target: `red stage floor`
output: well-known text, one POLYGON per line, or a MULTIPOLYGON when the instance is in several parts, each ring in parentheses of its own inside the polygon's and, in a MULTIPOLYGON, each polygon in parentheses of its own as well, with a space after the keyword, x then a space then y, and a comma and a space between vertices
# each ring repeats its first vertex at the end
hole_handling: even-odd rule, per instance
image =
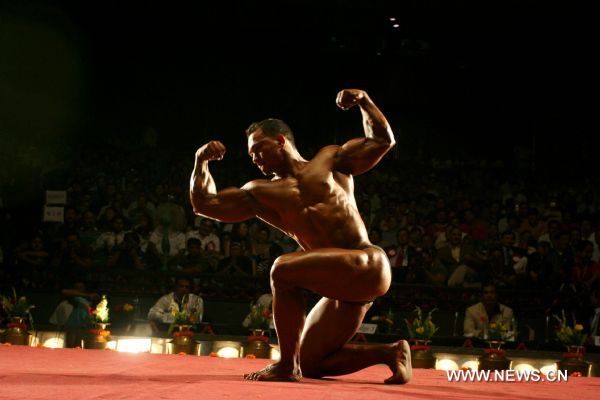
POLYGON ((381 383, 390 373, 384 366, 375 366, 357 373, 326 380, 305 379, 300 383, 272 383, 243 381, 242 373, 258 369, 267 364, 268 360, 232 359, 174 355, 130 354, 96 350, 34 348, 21 346, 0 346, 0 399, 17 399, 22 400, 45 399, 214 399, 224 400, 239 399, 327 400, 364 399, 384 400, 389 399, 488 399, 497 398, 533 400, 538 399, 600 399, 600 378, 569 378, 568 382, 553 383, 479 382, 448 382, 445 371, 415 370, 413 380, 407 385, 391 386, 381 383))

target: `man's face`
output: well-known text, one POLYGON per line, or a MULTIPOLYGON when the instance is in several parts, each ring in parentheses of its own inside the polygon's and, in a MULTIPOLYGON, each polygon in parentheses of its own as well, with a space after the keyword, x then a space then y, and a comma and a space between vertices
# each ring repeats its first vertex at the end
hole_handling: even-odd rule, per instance
POLYGON ((251 134, 248 138, 248 153, 251 158, 253 163, 259 168, 264 175, 269 175, 276 174, 282 163, 282 152, 281 154, 282 145, 280 142, 262 133, 261 129, 258 129, 251 134))
POLYGON ((496 290, 494 286, 486 286, 488 287, 484 287, 482 294, 482 303, 485 305, 492 305, 496 303, 497 301, 497 295, 496 290))
POLYGON ((118 233, 122 231, 124 226, 123 220, 120 218, 114 218, 112 223, 113 231, 116 233, 118 233))
POLYGON ((402 246, 406 245, 408 242, 409 236, 408 231, 407 231, 403 229, 398 232, 397 239, 399 245, 402 246))
POLYGON ((212 226, 209 220, 203 220, 200 225, 199 227, 199 231, 202 235, 206 235, 210 234, 212 230, 212 226))
POLYGON ((451 245, 454 246, 458 246, 461 244, 462 240, 462 232, 458 229, 453 229, 450 231, 449 240, 451 245))
POLYGON ((502 245, 506 247, 511 247, 514 245, 515 239, 513 234, 511 233, 506 233, 502 235, 502 245))
POLYGON ((191 289, 191 282, 185 279, 181 279, 177 281, 175 289, 175 293, 177 297, 181 299, 184 295, 189 294, 191 289))
POLYGON ((188 246, 188 251, 191 256, 197 256, 201 255, 202 252, 201 245, 197 244, 192 244, 188 246))

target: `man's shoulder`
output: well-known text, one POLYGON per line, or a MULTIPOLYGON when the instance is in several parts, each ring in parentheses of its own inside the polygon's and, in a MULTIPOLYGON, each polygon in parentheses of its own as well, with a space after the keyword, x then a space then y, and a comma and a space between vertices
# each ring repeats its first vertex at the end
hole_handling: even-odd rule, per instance
POLYGON ((479 311, 483 306, 484 305, 480 302, 466 308, 467 312, 471 312, 475 313, 479 311))
POLYGON ((246 191, 251 193, 256 190, 260 190, 260 189, 270 185, 273 181, 265 179, 257 179, 248 182, 241 187, 242 190, 246 191))

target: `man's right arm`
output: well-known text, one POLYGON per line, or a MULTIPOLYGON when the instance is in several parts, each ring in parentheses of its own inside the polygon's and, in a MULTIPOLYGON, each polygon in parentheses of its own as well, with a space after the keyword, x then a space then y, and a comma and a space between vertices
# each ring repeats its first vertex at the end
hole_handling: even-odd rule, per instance
POLYGON ((190 200, 195 214, 200 215, 224 222, 238 222, 246 220, 256 216, 256 203, 253 197, 245 190, 237 188, 228 188, 223 190, 217 191, 214 180, 209 170, 208 165, 209 161, 222 159, 225 152, 225 147, 221 142, 215 141, 211 141, 200 148, 196 153, 195 165, 190 180, 190 200))

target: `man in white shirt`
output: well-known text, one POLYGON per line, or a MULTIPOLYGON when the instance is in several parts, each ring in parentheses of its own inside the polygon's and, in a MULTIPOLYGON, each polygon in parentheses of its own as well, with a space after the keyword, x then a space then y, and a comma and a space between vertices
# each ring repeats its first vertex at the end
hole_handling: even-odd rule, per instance
POLYGON ((124 236, 126 232, 124 229, 124 222, 122 218, 117 216, 112 219, 112 228, 110 231, 104 232, 99 236, 93 246, 93 250, 98 251, 103 251, 107 253, 105 254, 110 254, 114 248, 123 242, 124 236))
POLYGON ((491 323, 511 323, 514 317, 513 310, 509 307, 498 302, 496 288, 494 284, 488 284, 483 286, 482 291, 481 302, 467 308, 465 314, 464 327, 464 336, 471 337, 476 337, 483 338, 486 324, 491 323))
POLYGON ((148 312, 148 319, 151 327, 154 333, 158 332, 167 324, 171 324, 174 320, 172 313, 172 304, 176 303, 180 309, 183 307, 190 313, 198 312, 198 322, 201 322, 203 317, 203 299, 196 295, 190 293, 192 283, 190 279, 186 277, 177 277, 175 283, 174 291, 166 295, 162 296, 148 312), (186 304, 181 304, 186 296, 186 304))

